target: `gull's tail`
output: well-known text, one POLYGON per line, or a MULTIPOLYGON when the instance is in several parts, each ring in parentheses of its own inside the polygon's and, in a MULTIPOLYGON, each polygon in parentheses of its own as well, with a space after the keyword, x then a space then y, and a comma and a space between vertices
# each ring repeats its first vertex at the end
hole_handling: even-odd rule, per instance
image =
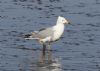
POLYGON ((23 36, 25 39, 40 39, 37 37, 37 33, 33 32, 28 34, 27 34, 23 36))

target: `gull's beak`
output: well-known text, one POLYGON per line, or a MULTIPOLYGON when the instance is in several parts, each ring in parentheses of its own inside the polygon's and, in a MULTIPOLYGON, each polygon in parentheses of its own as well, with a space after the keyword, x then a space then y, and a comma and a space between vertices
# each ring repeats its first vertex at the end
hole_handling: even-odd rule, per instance
POLYGON ((71 24, 69 20, 68 19, 68 24, 71 24))
POLYGON ((71 24, 69 20, 66 20, 66 24, 71 24))

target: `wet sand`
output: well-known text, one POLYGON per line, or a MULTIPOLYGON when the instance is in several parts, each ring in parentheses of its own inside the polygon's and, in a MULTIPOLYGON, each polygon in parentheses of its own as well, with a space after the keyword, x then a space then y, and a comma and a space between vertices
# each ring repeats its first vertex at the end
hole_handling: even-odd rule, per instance
POLYGON ((100 8, 100 0, 74 0, 76 1, 70 0, 0 0, 0 71, 100 71, 100 8), (21 35, 26 33, 31 32, 34 30, 39 30, 39 28, 48 27, 54 25, 56 22, 56 20, 59 15, 63 16, 69 20, 71 21, 71 25, 66 25, 66 28, 64 33, 63 38, 53 44, 52 45, 52 53, 53 61, 55 61, 51 64, 46 64, 43 66, 42 67, 38 65, 38 61, 40 57, 41 48, 42 46, 35 41, 33 40, 26 40, 21 37, 21 35))

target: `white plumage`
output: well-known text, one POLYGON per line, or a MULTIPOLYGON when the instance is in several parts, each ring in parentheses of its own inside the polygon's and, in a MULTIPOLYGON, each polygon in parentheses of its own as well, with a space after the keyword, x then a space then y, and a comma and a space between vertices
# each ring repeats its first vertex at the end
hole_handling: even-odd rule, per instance
POLYGON ((69 24, 70 22, 63 17, 59 16, 57 20, 57 21, 56 25, 52 26, 52 27, 40 29, 40 30, 35 32, 35 30, 33 33, 32 31, 30 35, 26 35, 26 37, 24 38, 29 39, 36 39, 43 43, 48 42, 50 42, 58 40, 60 38, 64 31, 64 24, 69 24))

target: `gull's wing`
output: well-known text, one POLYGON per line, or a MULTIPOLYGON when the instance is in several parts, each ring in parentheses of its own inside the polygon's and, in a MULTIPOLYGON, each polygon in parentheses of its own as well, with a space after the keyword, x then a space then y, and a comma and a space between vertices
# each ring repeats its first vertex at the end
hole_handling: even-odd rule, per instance
POLYGON ((28 34, 24 35, 24 38, 29 39, 44 39, 48 37, 53 37, 54 33, 54 31, 53 27, 49 27, 51 28, 43 28, 38 31, 35 31, 28 34))
POLYGON ((51 28, 46 28, 40 29, 38 33, 37 34, 39 37, 40 35, 40 38, 53 37, 54 33, 53 27, 49 27, 51 28))

